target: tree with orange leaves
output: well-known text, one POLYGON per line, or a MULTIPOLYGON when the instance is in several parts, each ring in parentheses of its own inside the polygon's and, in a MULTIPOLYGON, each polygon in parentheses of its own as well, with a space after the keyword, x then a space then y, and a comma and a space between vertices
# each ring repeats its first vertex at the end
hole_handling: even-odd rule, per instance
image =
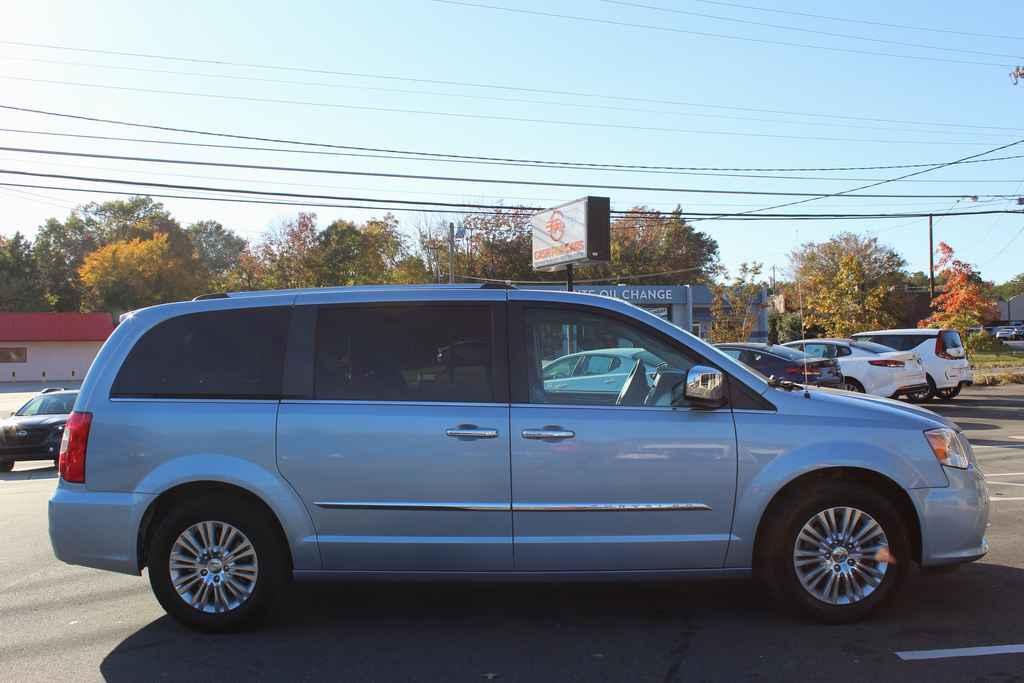
POLYGON ((998 318, 998 310, 996 304, 988 295, 990 284, 984 282, 971 264, 954 258, 954 249, 945 242, 940 242, 938 250, 940 254, 938 268, 946 283, 943 292, 932 301, 933 315, 919 322, 919 327, 947 327, 959 330, 962 337, 966 338, 968 329, 998 318))

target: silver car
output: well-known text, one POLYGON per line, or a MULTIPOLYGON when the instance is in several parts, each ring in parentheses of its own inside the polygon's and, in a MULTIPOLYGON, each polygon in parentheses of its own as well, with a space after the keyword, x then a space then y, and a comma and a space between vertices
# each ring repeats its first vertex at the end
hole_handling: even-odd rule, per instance
POLYGON ((913 562, 928 568, 972 561, 987 553, 988 495, 969 443, 956 425, 929 411, 886 399, 770 381, 681 329, 627 303, 600 296, 472 286, 345 288, 230 294, 148 308, 127 314, 96 357, 68 420, 60 452, 60 480, 48 507, 54 553, 65 562, 138 575, 146 566, 153 591, 167 612, 195 629, 232 630, 261 617, 288 579, 678 579, 759 576, 768 582, 781 602, 823 622, 844 622, 864 617, 896 592, 913 562), (548 391, 543 369, 568 354, 619 348, 632 365, 611 391, 548 391))

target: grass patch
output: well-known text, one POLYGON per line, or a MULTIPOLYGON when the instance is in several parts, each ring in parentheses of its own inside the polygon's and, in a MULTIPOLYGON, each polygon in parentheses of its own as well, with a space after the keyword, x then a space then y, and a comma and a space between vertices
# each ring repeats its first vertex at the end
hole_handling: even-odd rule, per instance
POLYGON ((1024 351, 1008 351, 1003 353, 987 352, 977 352, 969 355, 969 360, 971 365, 978 369, 1013 368, 1024 368, 1024 351))
POLYGON ((1024 384, 1024 372, 1009 371, 1007 372, 999 372, 988 374, 979 374, 975 376, 974 384, 978 386, 993 386, 1007 384, 1024 384))

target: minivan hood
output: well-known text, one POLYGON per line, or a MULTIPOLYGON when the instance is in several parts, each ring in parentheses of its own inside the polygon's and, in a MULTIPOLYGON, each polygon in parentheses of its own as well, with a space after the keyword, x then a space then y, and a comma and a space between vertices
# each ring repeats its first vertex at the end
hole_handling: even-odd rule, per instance
MULTIPOLYGON (((944 426, 960 431, 960 427, 952 420, 927 409, 911 404, 892 399, 828 388, 810 388, 810 400, 803 399, 803 391, 794 391, 789 394, 809 403, 813 402, 826 411, 839 413, 852 410, 864 417, 876 416, 881 419, 909 419, 920 423, 922 429, 927 429, 944 426)), ((815 408, 810 408, 810 412, 815 412, 815 408)))

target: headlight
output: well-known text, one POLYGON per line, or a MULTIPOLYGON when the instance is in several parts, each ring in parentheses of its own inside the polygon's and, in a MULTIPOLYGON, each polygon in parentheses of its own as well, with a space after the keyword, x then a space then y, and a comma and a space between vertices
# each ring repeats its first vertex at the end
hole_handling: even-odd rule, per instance
POLYGON ((969 460, 962 444, 955 431, 949 428, 939 428, 925 431, 924 434, 937 460, 943 465, 963 469, 967 469, 969 465, 969 460))

